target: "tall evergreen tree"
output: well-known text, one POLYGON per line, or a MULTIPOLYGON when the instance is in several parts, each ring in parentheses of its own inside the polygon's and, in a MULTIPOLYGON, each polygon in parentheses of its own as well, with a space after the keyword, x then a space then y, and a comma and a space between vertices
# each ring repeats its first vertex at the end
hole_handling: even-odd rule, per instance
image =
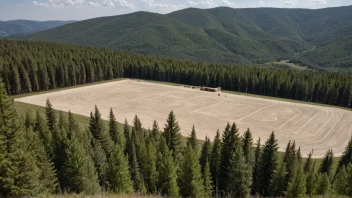
POLYGON ((67 159, 64 163, 63 170, 66 180, 67 178, 67 183, 64 187, 66 190, 78 193, 95 194, 100 192, 100 188, 98 180, 98 176, 95 170, 93 161, 89 154, 79 142, 74 138, 69 142, 66 148, 67 159))
POLYGON ((197 139, 196 135, 195 126, 193 125, 191 133, 187 140, 187 145, 191 146, 194 150, 196 153, 197 151, 197 139))
POLYGON ((134 184, 134 188, 136 192, 141 192, 144 188, 144 184, 142 176, 140 172, 140 170, 138 160, 137 158, 135 145, 136 144, 132 143, 132 152, 130 158, 130 167, 131 177, 134 184))
POLYGON ((159 147, 158 158, 157 170, 159 171, 157 182, 158 190, 158 192, 160 192, 162 196, 171 197, 179 197, 179 189, 177 183, 177 178, 176 167, 175 167, 171 151, 169 151, 169 149, 164 138, 161 138, 159 147))
POLYGON ((230 187, 231 183, 229 179, 229 175, 230 161, 232 156, 240 146, 240 141, 238 132, 238 128, 234 122, 232 126, 228 123, 223 133, 222 140, 221 158, 220 173, 220 189, 223 191, 228 191, 229 187, 230 187))
POLYGON ((204 172, 205 164, 210 161, 211 155, 211 145, 210 140, 206 135, 205 140, 204 144, 203 142, 200 158, 199 162, 200 160, 201 170, 202 174, 204 174, 204 172))
POLYGON ((318 182, 319 181, 317 190, 317 194, 322 195, 328 195, 326 194, 330 193, 331 189, 331 185, 329 177, 327 173, 319 173, 319 178, 318 182))
POLYGON ((306 174, 310 172, 312 168, 313 162, 312 156, 313 154, 313 149, 308 155, 308 157, 305 162, 304 167, 304 173, 306 173, 306 174))
POLYGON ((259 193, 260 187, 260 179, 259 181, 260 175, 260 167, 261 151, 261 147, 260 138, 259 138, 256 144, 255 154, 254 159, 254 164, 252 176, 253 180, 252 190, 252 194, 253 194, 257 195, 255 194, 259 193))
POLYGON ((167 119, 164 129, 164 135, 165 139, 170 151, 171 151, 174 159, 175 159, 179 152, 181 141, 180 128, 173 111, 171 111, 167 119))
POLYGON ((210 163, 207 161, 205 164, 203 172, 203 176, 204 184, 203 182, 204 188, 204 198, 210 198, 212 197, 213 187, 212 183, 213 183, 212 181, 210 169, 210 163))
POLYGON ((159 128, 158 123, 155 119, 153 122, 152 130, 151 133, 154 138, 156 141, 157 142, 158 142, 160 133, 160 129, 159 128))
POLYGON ((319 173, 327 173, 327 175, 329 175, 332 169, 333 161, 333 156, 334 158, 333 153, 331 149, 327 151, 322 161, 319 171, 319 173))
POLYGON ((346 185, 348 185, 348 175, 345 166, 342 166, 338 172, 337 173, 335 177, 333 186, 335 191, 339 194, 342 195, 347 195, 347 189, 350 188, 346 185))
POLYGON ((47 125, 55 141, 59 140, 60 138, 59 134, 57 133, 56 124, 57 123, 56 118, 55 112, 49 99, 47 99, 46 104, 46 108, 45 106, 46 112, 47 125))
POLYGON ((204 188, 200 165, 199 162, 197 155, 192 145, 193 144, 189 144, 185 150, 183 156, 183 160, 180 166, 179 186, 180 188, 181 195, 184 197, 203 197, 204 195, 204 188))
POLYGON ((120 147, 124 149, 125 145, 125 141, 123 135, 119 132, 118 127, 118 122, 117 122, 114 114, 112 108, 110 108, 109 121, 109 133, 110 137, 115 144, 119 144, 120 146, 120 147))
POLYGON ((265 196, 269 196, 269 187, 273 178, 273 174, 277 167, 277 155, 278 147, 277 140, 275 137, 275 135, 273 131, 269 138, 266 142, 263 149, 263 153, 259 164, 259 177, 257 178, 259 183, 259 187, 258 191, 261 195, 265 196))
POLYGON ((346 146, 345 150, 341 156, 336 170, 336 174, 338 174, 339 170, 344 166, 346 166, 350 163, 352 163, 352 136, 351 136, 349 141, 347 145, 346 146))
MULTIPOLYGON (((298 166, 295 168, 293 176, 290 181, 288 185, 287 192, 287 197, 292 198, 300 197, 304 197, 306 194, 306 178, 301 163, 297 162, 298 166)), ((298 162, 298 159, 297 160, 298 162)))
POLYGON ((251 165, 247 163, 241 147, 238 147, 231 157, 230 161, 229 172, 229 180, 231 183, 227 193, 229 193, 234 197, 245 198, 250 197, 251 188, 250 188, 252 184, 252 169, 251 165))
POLYGON ((119 193, 132 193, 133 191, 133 184, 129 170, 128 160, 126 156, 124 156, 123 150, 118 146, 120 145, 115 145, 110 159, 108 170, 108 178, 110 189, 112 192, 119 193))
POLYGON ((251 132, 248 128, 244 134, 243 133, 242 142, 242 146, 244 155, 248 164, 252 164, 253 162, 254 155, 253 152, 253 140, 251 132))
POLYGON ((286 181, 287 177, 286 164, 283 162, 278 168, 278 169, 274 171, 273 179, 272 179, 270 187, 270 195, 274 197, 280 197, 285 195, 286 187, 286 181))
POLYGON ((214 139, 213 143, 213 147, 211 152, 210 165, 210 169, 213 181, 214 189, 216 197, 217 196, 219 192, 219 185, 220 173, 221 155, 221 140, 219 130, 218 130, 214 139))

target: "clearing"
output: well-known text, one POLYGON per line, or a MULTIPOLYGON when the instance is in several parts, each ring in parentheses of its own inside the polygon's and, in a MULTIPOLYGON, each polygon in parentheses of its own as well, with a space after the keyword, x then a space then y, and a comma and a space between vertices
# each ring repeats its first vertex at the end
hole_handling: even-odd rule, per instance
POLYGON ((273 130, 279 141, 280 151, 284 150, 289 140, 295 140, 300 147, 304 158, 314 148, 314 158, 321 158, 328 149, 333 149, 335 156, 341 155, 352 133, 352 111, 338 108, 291 102, 239 95, 216 92, 215 93, 182 87, 134 80, 122 80, 112 82, 29 96, 15 99, 17 101, 41 106, 45 106, 45 101, 49 98, 55 109, 66 111, 71 110, 72 113, 88 116, 96 104, 101 112, 103 118, 107 120, 111 106, 118 121, 123 123, 126 117, 130 124, 137 113, 145 129, 151 128, 153 120, 157 120, 162 131, 169 112, 173 110, 180 125, 182 135, 186 136, 190 134, 192 126, 195 125, 198 138, 204 139, 206 135, 212 139, 219 128, 221 133, 228 122, 236 122, 241 134, 248 128, 252 131, 254 140, 261 136, 263 144, 273 130))

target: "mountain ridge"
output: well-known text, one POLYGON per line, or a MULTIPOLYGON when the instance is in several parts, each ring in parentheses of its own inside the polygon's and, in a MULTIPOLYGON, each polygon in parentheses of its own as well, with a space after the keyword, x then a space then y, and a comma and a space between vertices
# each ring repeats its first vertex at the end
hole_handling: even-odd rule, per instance
MULTIPOLYGON (((316 45, 313 38, 333 32, 333 36, 338 35, 334 33, 352 24, 352 6, 311 10, 307 9, 255 8, 245 8, 237 9, 222 7, 207 9, 189 8, 165 14, 159 14, 148 12, 138 12, 121 15, 88 19, 37 33, 23 37, 26 39, 39 40, 53 42, 74 44, 112 49, 122 51, 131 51, 147 55, 221 63, 249 64, 254 63, 262 63, 275 60, 290 59, 305 51, 311 51, 316 45)), ((328 45, 340 41, 337 37, 324 44, 328 45)))

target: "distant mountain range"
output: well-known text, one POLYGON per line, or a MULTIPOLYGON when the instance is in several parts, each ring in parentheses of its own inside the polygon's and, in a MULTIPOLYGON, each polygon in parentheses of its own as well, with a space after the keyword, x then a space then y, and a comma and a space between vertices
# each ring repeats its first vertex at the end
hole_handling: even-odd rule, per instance
POLYGON ((71 23, 76 21, 43 21, 19 20, 13 20, 9 21, 0 21, 0 38, 15 35, 24 35, 41 31, 46 30, 60 26, 71 23))
POLYGON ((199 9, 191 8, 178 11, 166 15, 144 12, 139 12, 117 16, 96 18, 73 23, 19 38, 74 44, 126 51, 132 51, 143 54, 181 59, 186 59, 219 63, 232 63, 243 64, 262 63, 279 60, 288 60, 312 67, 352 67, 352 49, 351 45, 352 35, 352 6, 320 9, 315 10, 301 9, 259 8, 235 9, 224 7, 209 9, 199 9))

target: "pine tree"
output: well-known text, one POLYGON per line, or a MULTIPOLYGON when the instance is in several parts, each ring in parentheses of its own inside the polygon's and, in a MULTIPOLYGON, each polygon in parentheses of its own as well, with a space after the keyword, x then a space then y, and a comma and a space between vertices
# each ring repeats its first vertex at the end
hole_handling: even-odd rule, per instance
POLYGON ((231 183, 229 179, 229 171, 231 156, 235 153, 237 148, 240 147, 240 141, 238 132, 238 128, 234 122, 232 126, 228 123, 223 133, 222 140, 221 158, 220 173, 220 189, 223 191, 227 191, 230 186, 231 183))
POLYGON ((137 133, 141 133, 143 130, 141 122, 137 115, 135 115, 133 123, 133 126, 137 133))
POLYGON ((52 135, 48 128, 44 119, 37 110, 36 112, 36 116, 34 122, 34 126, 33 130, 39 135, 39 137, 45 148, 45 151, 51 156, 53 156, 53 140, 52 135))
POLYGON ((306 184, 307 182, 307 195, 312 196, 316 194, 317 193, 318 183, 318 175, 314 172, 316 172, 315 169, 315 160, 312 166, 312 168, 308 174, 306 184))
POLYGON ((101 189, 100 188, 98 180, 98 176, 96 172, 94 167, 94 163, 92 159, 88 153, 80 143, 73 137, 72 140, 68 142, 68 144, 65 151, 67 155, 67 159, 64 163, 63 170, 65 177, 67 180, 67 185, 64 186, 64 189, 74 192, 78 193, 93 194, 99 193, 101 189))
POLYGON ((273 175, 274 171, 277 167, 277 153, 278 147, 277 140, 275 137, 275 135, 273 131, 269 138, 266 142, 263 149, 263 153, 259 164, 259 177, 257 178, 259 183, 259 193, 264 196, 269 196, 269 187, 273 178, 273 175))
POLYGON ((60 137, 58 133, 57 134, 56 123, 56 116, 53 108, 51 103, 49 99, 47 99, 46 104, 46 114, 47 124, 48 128, 52 135, 55 142, 56 141, 60 139, 60 137))
POLYGON ((319 182, 317 192, 317 194, 321 195, 325 195, 329 193, 331 190, 331 185, 329 177, 327 173, 319 173, 319 182))
POLYGON ((134 184, 134 188, 136 192, 141 192, 141 191, 144 187, 144 185, 142 175, 141 175, 139 166, 137 157, 136 152, 135 144, 133 142, 132 145, 132 152, 130 156, 130 167, 131 177, 134 184))
POLYGON ((94 165, 96 169, 100 185, 103 186, 106 184, 107 176, 108 162, 106 154, 99 141, 93 138, 91 138, 90 143, 89 152, 92 159, 94 163, 94 165))
POLYGON ((113 148, 113 144, 108 134, 106 133, 101 116, 99 109, 98 109, 96 105, 95 108, 94 114, 92 113, 90 114, 89 129, 89 130, 95 139, 97 139, 100 143, 105 152, 108 159, 111 153, 111 149, 113 148))
POLYGON ((295 168, 293 177, 292 177, 290 182, 289 182, 287 190, 287 194, 286 194, 288 198, 304 197, 306 194, 306 179, 302 166, 299 162, 297 162, 298 166, 298 167, 295 168))
POLYGON ((74 135, 79 135, 81 134, 77 134, 79 130, 79 127, 74 118, 72 113, 71 112, 70 110, 68 113, 68 125, 67 134, 69 139, 71 139, 71 136, 74 135))
POLYGON ((350 164, 352 163, 348 164, 346 168, 346 172, 348 177, 347 178, 346 193, 346 195, 351 197, 352 195, 352 164, 350 164))
POLYGON ((304 173, 306 173, 306 174, 310 172, 312 168, 313 163, 312 165, 313 158, 312 160, 313 151, 313 149, 308 155, 308 157, 305 162, 304 167, 304 173))
POLYGON ((207 161, 205 164, 203 172, 203 176, 204 184, 203 182, 204 188, 204 198, 211 198, 212 196, 213 188, 212 183, 213 183, 212 181, 210 169, 210 163, 207 161))
POLYGON ((159 171, 157 182, 158 190, 158 192, 160 192, 162 196, 171 197, 179 197, 179 189, 177 183, 177 178, 176 167, 175 167, 171 151, 169 151, 169 149, 164 138, 161 138, 159 147, 158 158, 157 170, 159 171))
POLYGON ((129 152, 130 149, 131 151, 131 137, 130 130, 129 128, 127 119, 125 119, 124 127, 124 131, 125 145, 126 145, 125 148, 125 154, 128 154, 129 152))
POLYGON ((6 91, 4 84, 0 82, 0 197, 22 197, 28 195, 34 195, 38 193, 40 172, 39 168, 37 166, 34 152, 25 150, 27 143, 22 137, 25 135, 19 124, 16 110, 15 110, 13 102, 7 98, 6 91))
POLYGON ((327 173, 329 176, 332 168, 333 162, 333 153, 331 149, 327 151, 324 158, 323 158, 319 171, 319 173, 327 173))
POLYGON ((286 165, 287 164, 283 163, 278 167, 278 169, 274 171, 273 179, 272 179, 270 187, 270 195, 274 197, 280 197, 284 195, 285 195, 286 187, 286 182, 287 176, 286 165))
POLYGON ((337 173, 335 177, 333 186, 335 191, 339 194, 342 195, 347 195, 346 189, 348 189, 348 177, 347 172, 345 166, 342 166, 338 172, 337 173))
POLYGON ((247 163, 246 164, 246 159, 243 154, 242 148, 238 146, 235 153, 231 156, 229 170, 229 181, 231 181, 230 187, 229 187, 228 191, 233 197, 237 197, 244 198, 250 197, 250 194, 252 182, 252 170, 251 166, 247 163))
POLYGON ((187 145, 191 146, 195 151, 196 153, 197 151, 197 139, 196 135, 195 126, 193 125, 192 129, 191 134, 188 138, 187 141, 187 145))
POLYGON ((259 179, 260 175, 260 167, 261 151, 261 147, 260 138, 259 138, 256 144, 255 155, 254 160, 254 164, 252 176, 253 180, 252 190, 252 194, 253 194, 257 195, 255 194, 259 193, 260 187, 260 183, 259 179))
POLYGON ((183 156, 183 160, 180 167, 179 185, 181 194, 184 197, 203 197, 204 195, 204 188, 203 181, 201 173, 200 165, 195 151, 191 144, 189 144, 185 150, 183 156))
POLYGON ((125 140, 121 133, 118 130, 118 122, 117 122, 113 112, 112 108, 110 109, 109 120, 109 133, 110 137, 115 144, 119 144, 122 149, 124 149, 125 145, 125 140))
POLYGON ((221 154, 221 142, 219 130, 218 130, 214 139, 212 151, 211 150, 210 167, 211 174, 213 181, 215 194, 217 197, 219 190, 219 186, 220 172, 221 154))
POLYGON ((339 170, 344 166, 346 166, 350 163, 352 163, 352 136, 351 136, 349 141, 347 145, 346 146, 345 150, 341 156, 336 170, 336 174, 338 174, 339 170))
POLYGON ((164 130, 164 136, 169 149, 172 153, 173 158, 176 159, 177 156, 179 152, 179 149, 181 142, 180 128, 173 111, 171 111, 166 122, 164 130))
POLYGON ((204 174, 204 170, 206 163, 210 161, 211 155, 211 145, 210 140, 206 135, 205 140, 205 141, 203 145, 202 144, 202 148, 200 158, 199 162, 200 160, 201 170, 202 174, 204 174))
POLYGON ((147 146, 147 159, 145 167, 146 167, 146 172, 144 175, 145 183, 147 187, 149 193, 155 193, 156 191, 156 182, 157 172, 156 168, 157 158, 157 149, 153 142, 149 142, 147 146))
POLYGON ((128 159, 124 155, 123 150, 118 146, 120 145, 115 145, 111 156, 109 165, 108 170, 108 178, 110 189, 112 192, 119 193, 132 193, 133 191, 133 184, 129 170, 128 159))
POLYGON ((253 162, 253 140, 251 132, 248 128, 244 134, 243 133, 242 142, 243 152, 246 159, 246 161, 248 164, 252 164, 253 162))
POLYGON ((159 123, 155 120, 154 119, 151 133, 157 143, 159 140, 160 130, 158 124, 159 123))

